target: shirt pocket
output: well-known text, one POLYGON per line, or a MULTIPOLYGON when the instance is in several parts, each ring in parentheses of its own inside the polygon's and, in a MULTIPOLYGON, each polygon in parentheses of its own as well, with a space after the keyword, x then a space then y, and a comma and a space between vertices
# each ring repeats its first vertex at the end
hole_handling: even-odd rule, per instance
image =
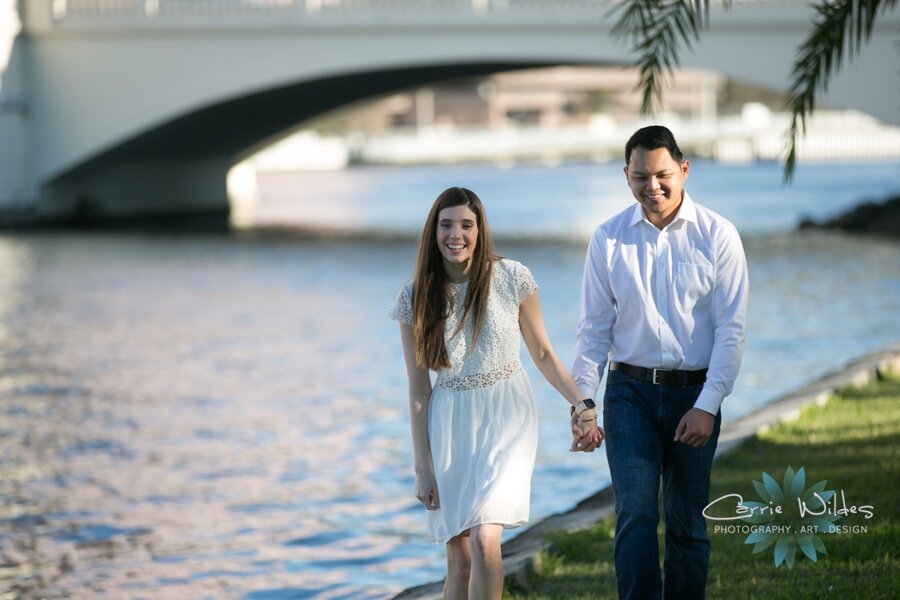
POLYGON ((685 312, 690 312, 699 304, 706 304, 710 299, 714 284, 714 268, 707 264, 685 263, 677 263, 674 281, 675 293, 680 306, 685 312))

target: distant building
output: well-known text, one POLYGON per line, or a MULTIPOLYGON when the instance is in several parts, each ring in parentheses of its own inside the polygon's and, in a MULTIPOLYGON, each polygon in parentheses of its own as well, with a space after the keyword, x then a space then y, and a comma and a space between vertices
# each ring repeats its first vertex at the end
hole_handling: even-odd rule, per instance
MULTIPOLYGON (((454 80, 391 95, 334 113, 319 123, 315 129, 334 130, 340 124, 343 131, 358 131, 369 134, 396 128, 425 128, 486 127, 491 129, 514 126, 559 127, 589 124, 598 114, 619 121, 631 121, 639 117, 641 98, 636 89, 639 76, 637 70, 617 67, 576 67, 572 66, 504 72, 484 77, 454 80)), ((716 73, 698 70, 679 70, 664 87, 661 111, 694 120, 715 120, 718 114, 719 95, 725 84, 724 78, 716 73)))

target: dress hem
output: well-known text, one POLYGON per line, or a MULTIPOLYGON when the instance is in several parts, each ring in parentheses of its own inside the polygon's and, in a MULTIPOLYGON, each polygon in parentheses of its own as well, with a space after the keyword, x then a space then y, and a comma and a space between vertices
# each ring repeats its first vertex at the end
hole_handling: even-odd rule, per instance
POLYGON ((451 539, 458 536, 463 532, 476 526, 488 524, 495 524, 503 526, 504 529, 514 529, 525 525, 529 523, 529 518, 508 522, 488 519, 478 520, 457 529, 456 532, 444 538, 440 538, 436 539, 430 536, 432 544, 437 545, 445 544, 451 539))

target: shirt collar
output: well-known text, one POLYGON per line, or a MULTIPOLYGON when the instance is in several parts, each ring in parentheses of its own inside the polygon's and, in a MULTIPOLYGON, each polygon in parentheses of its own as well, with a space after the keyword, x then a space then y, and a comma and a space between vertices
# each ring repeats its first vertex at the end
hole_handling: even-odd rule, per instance
POLYGON ((697 223, 697 210, 694 202, 686 190, 684 192, 683 201, 678 213, 673 221, 679 219, 695 223, 697 223))
MULTIPOLYGON (((678 212, 672 222, 673 223, 679 220, 697 223, 697 214, 696 205, 685 189, 682 203, 678 212)), ((641 222, 646 219, 643 209, 640 203, 636 202, 632 209, 630 225, 633 226, 641 222)))
POLYGON ((632 214, 630 224, 632 227, 643 221, 645 217, 642 206, 639 202, 635 202, 635 203, 632 207, 632 214))

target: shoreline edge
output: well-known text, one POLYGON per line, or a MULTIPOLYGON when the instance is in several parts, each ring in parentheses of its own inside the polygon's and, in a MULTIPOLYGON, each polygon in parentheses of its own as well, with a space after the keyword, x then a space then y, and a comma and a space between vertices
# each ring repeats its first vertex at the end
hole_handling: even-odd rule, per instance
MULTIPOLYGON (((900 344, 896 344, 852 360, 838 370, 824 375, 817 380, 776 398, 754 411, 735 420, 723 423, 714 461, 734 450, 749 438, 779 423, 795 420, 803 408, 810 404, 824 405, 835 392, 846 387, 859 388, 877 380, 884 371, 900 372, 900 344)), ((611 483, 577 503, 572 509, 545 517, 502 545, 505 578, 524 581, 532 572, 540 572, 540 553, 551 545, 544 537, 548 531, 572 532, 592 526, 614 511, 615 501, 611 483)), ((443 580, 411 587, 393 596, 393 600, 437 600, 442 598, 443 580)))

